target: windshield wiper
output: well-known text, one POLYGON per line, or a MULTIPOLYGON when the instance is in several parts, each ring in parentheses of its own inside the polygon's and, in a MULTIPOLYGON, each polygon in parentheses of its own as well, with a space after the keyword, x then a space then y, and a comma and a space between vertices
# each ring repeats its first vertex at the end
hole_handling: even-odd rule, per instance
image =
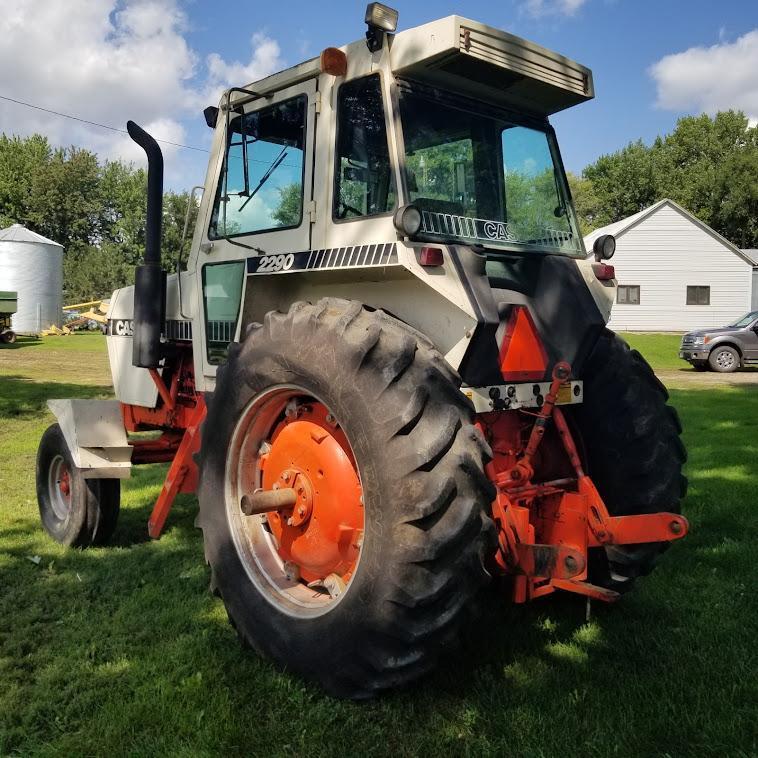
POLYGON ((283 161, 287 154, 287 148, 285 145, 279 155, 265 172, 257 185, 250 193, 248 197, 238 210, 240 213, 252 199, 270 177, 276 169, 283 161))

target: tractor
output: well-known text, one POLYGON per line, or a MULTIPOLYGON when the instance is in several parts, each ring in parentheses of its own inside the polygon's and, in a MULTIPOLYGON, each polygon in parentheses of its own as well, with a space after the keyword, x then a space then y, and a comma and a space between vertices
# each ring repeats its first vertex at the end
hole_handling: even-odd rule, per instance
POLYGON ((159 538, 177 493, 195 493, 210 580, 242 642, 340 698, 362 699, 411 682, 432 668, 456 640, 487 584, 522 604, 560 591, 603 602, 615 602, 653 568, 666 547, 689 531, 679 506, 686 489, 681 427, 665 388, 642 357, 606 327, 615 293, 613 236, 604 235, 586 252, 550 116, 594 97, 592 71, 534 43, 456 15, 397 32, 397 11, 371 2, 366 10, 366 36, 249 85, 229 88, 203 115, 214 136, 194 234, 170 275, 160 265, 163 163, 158 142, 132 121, 127 128, 148 161, 146 248, 133 285, 113 292, 107 314, 107 346, 116 400, 50 400, 57 422, 42 435, 37 458, 37 492, 43 527, 58 542, 81 548, 107 543, 117 525, 121 482, 137 464, 165 462, 169 468, 146 529, 159 538))

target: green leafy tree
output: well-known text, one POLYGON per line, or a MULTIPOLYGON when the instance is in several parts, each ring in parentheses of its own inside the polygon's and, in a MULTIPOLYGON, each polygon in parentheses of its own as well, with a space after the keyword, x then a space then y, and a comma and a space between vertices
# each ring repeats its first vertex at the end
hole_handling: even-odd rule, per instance
POLYGON ((301 215, 302 193, 302 188, 301 184, 296 182, 277 188, 279 195, 279 203, 272 213, 272 217, 280 226, 292 226, 299 222, 301 215))

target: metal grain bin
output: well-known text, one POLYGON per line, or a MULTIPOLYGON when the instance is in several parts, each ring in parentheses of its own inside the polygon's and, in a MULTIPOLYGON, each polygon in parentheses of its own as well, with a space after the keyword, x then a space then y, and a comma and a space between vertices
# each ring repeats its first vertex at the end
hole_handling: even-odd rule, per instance
POLYGON ((63 257, 63 246, 25 228, 18 223, 0 231, 0 289, 17 291, 18 295, 18 310, 12 318, 12 328, 17 333, 37 333, 51 325, 60 326, 62 317, 63 257))

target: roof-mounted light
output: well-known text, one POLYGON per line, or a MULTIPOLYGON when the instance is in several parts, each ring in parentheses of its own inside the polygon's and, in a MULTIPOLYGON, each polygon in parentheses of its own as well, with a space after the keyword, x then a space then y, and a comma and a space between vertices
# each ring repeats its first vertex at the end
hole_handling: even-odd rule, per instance
POLYGON ((373 53, 381 49, 384 39, 385 33, 393 33, 397 30, 398 15, 398 11, 378 2, 372 2, 367 5, 365 17, 365 23, 369 26, 366 35, 368 50, 373 53))

